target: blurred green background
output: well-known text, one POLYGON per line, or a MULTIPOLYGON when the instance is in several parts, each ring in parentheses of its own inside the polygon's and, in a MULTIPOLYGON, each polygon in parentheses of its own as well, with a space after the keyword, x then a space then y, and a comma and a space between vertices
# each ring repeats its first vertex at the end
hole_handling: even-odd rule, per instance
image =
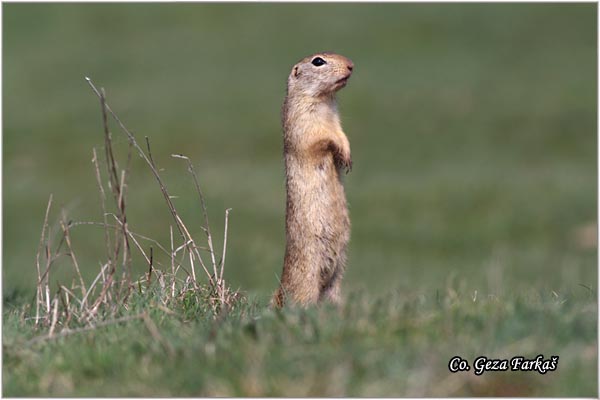
MULTIPOLYGON (((339 95, 341 118, 352 147, 354 170, 345 179, 353 226, 345 291, 362 288, 368 292, 408 288, 429 293, 452 282, 485 295, 510 293, 531 288, 578 295, 596 287, 596 70, 596 4, 3 4, 3 234, 3 286, 5 297, 19 292, 32 297, 35 284, 35 255, 48 196, 53 192, 56 207, 64 206, 70 218, 77 221, 101 220, 100 204, 91 161, 93 146, 102 153, 103 140, 99 103, 83 79, 88 76, 107 90, 108 102, 141 142, 147 135, 176 205, 197 238, 202 236, 200 207, 184 163, 169 155, 182 152, 193 159, 205 192, 212 226, 220 249, 224 208, 232 207, 225 277, 233 286, 267 299, 276 287, 284 252, 284 184, 280 114, 288 71, 299 58, 326 49, 351 57, 357 67, 349 84, 339 95)), ((150 171, 136 155, 129 184, 129 228, 168 245, 170 216, 150 171)), ((71 235, 84 274, 95 277, 104 252, 103 231, 93 227, 75 227, 71 235)), ((116 145, 122 153, 127 146, 125 137, 113 126, 116 145)), ((67 263, 57 265, 57 277, 71 275, 67 263)), ((135 260, 140 273, 146 268, 139 256, 135 260)), ((52 222, 59 217, 55 207, 52 222)))

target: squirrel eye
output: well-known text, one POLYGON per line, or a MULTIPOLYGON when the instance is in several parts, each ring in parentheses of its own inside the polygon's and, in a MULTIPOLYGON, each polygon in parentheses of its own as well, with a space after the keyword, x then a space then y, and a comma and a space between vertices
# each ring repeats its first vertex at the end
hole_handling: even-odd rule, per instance
POLYGON ((321 66, 327 63, 326 62, 326 61, 319 57, 315 57, 311 62, 314 66, 321 66))

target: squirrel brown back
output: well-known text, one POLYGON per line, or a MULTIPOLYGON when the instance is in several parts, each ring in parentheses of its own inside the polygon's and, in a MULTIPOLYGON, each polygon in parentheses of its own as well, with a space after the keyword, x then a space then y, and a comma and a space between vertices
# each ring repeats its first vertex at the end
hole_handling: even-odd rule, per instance
POLYGON ((349 172, 352 166, 349 142, 341 127, 335 95, 337 91, 345 86, 352 73, 354 63, 345 57, 331 53, 318 53, 303 59, 294 66, 287 80, 287 93, 282 112, 286 182, 286 248, 280 285, 271 302, 279 308, 288 302, 305 306, 324 299, 340 303, 340 283, 345 270, 347 245, 350 237, 350 222, 341 173, 349 172))

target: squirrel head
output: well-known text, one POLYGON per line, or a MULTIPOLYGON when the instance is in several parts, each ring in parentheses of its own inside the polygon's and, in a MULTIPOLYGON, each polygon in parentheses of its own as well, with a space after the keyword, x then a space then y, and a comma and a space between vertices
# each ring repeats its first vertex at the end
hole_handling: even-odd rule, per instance
POLYGON ((303 59, 294 66, 288 78, 288 94, 299 95, 310 97, 318 98, 326 96, 332 96, 339 90, 345 86, 352 73, 354 65, 352 61, 346 57, 333 53, 326 52, 322 53, 317 53, 303 59))

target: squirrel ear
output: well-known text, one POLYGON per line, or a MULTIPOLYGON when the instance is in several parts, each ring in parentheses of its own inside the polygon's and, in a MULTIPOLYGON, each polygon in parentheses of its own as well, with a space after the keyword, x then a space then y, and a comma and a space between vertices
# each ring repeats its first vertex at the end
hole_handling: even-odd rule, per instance
POLYGON ((298 70, 298 66, 295 66, 294 69, 294 77, 297 77, 299 74, 298 70))

